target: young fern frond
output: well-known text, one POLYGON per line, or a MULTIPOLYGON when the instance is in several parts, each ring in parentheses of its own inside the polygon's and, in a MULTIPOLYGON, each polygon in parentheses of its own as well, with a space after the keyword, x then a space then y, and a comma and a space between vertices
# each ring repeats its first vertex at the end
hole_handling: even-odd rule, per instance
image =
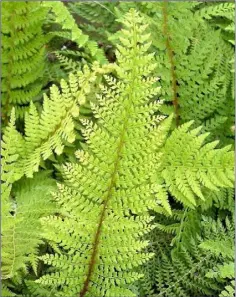
POLYGON ((159 150, 162 145, 170 126, 171 118, 159 125, 156 124, 163 118, 153 114, 159 108, 159 103, 150 101, 159 90, 156 84, 156 79, 150 76, 154 69, 153 54, 146 53, 150 45, 149 34, 144 34, 143 20, 136 11, 131 10, 122 22, 125 28, 122 32, 121 45, 118 45, 116 70, 118 79, 105 76, 107 86, 101 86, 102 94, 98 96, 98 105, 91 106, 98 120, 95 125, 88 121, 83 121, 86 127, 83 131, 87 146, 86 151, 80 151, 76 154, 81 164, 67 164, 64 168, 64 184, 59 186, 59 191, 54 195, 63 210, 68 216, 63 219, 56 217, 49 217, 42 220, 45 232, 45 238, 55 241, 61 247, 62 253, 49 254, 42 256, 44 262, 55 267, 56 271, 43 276, 36 281, 50 288, 63 286, 56 295, 61 296, 135 296, 128 286, 143 275, 136 270, 138 266, 150 259, 151 255, 142 251, 148 243, 140 237, 154 228, 150 224, 152 218, 147 212, 156 206, 156 198, 153 192, 153 184, 151 179, 155 172, 159 162, 159 150))

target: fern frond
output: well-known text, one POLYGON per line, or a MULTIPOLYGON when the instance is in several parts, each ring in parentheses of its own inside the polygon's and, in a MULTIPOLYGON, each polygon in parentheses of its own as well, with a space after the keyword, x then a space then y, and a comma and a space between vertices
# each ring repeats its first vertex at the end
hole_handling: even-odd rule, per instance
POLYGON ((194 122, 188 122, 173 131, 171 135, 167 140, 163 149, 163 153, 161 171, 161 175, 165 182, 171 194, 178 200, 187 206, 192 207, 196 204, 196 196, 205 201, 202 190, 205 187, 214 191, 217 191, 219 187, 227 188, 232 187, 234 178, 233 169, 234 157, 229 145, 221 149, 216 149, 217 141, 205 144, 204 142, 209 133, 199 134, 201 127, 191 130, 190 127, 194 122))
POLYGON ((89 40, 89 36, 83 33, 83 32, 78 26, 75 21, 75 20, 65 5, 61 2, 56 2, 44 1, 42 5, 50 9, 55 17, 54 21, 62 26, 62 29, 68 30, 70 34, 71 38, 71 40, 76 42, 79 48, 84 47, 89 52, 91 56, 94 60, 99 62, 102 64, 106 63, 107 61, 102 50, 98 48, 98 46, 96 42, 91 40, 89 40))
POLYGON ((216 292, 220 292, 220 285, 211 279, 207 279, 205 275, 208 269, 214 267, 216 260, 215 258, 202 252, 192 240, 188 251, 182 244, 179 249, 170 250, 167 246, 165 249, 156 243, 155 262, 153 263, 155 271, 155 281, 154 285, 156 289, 154 296, 162 297, 177 296, 185 297, 186 296, 200 296, 207 295, 211 296, 216 292))
POLYGON ((57 243, 63 251, 59 253, 42 255, 44 262, 56 268, 56 271, 41 277, 37 282, 50 287, 61 287, 58 296, 72 296, 77 294, 81 296, 135 296, 128 287, 143 275, 137 271, 137 267, 150 259, 152 255, 143 251, 148 242, 140 238, 154 227, 150 225, 152 217, 148 214, 148 210, 156 207, 156 198, 153 192, 154 183, 150 182, 160 158, 158 151, 163 144, 171 122, 171 118, 157 125, 162 118, 154 115, 160 104, 151 100, 159 91, 156 82, 156 78, 150 76, 154 69, 153 55, 147 53, 150 43, 144 31, 146 27, 138 13, 132 10, 125 17, 123 24, 126 28, 122 33, 121 43, 118 47, 117 55, 119 63, 116 67, 117 78, 105 76, 107 86, 101 86, 102 95, 98 95, 98 105, 91 106, 98 120, 95 124, 87 120, 82 121, 86 128, 82 131, 86 141, 85 151, 78 151, 79 164, 74 163, 66 165, 63 170, 64 184, 59 186, 59 191, 55 194, 55 198, 61 206, 63 212, 69 214, 63 220, 58 217, 49 217, 42 220, 45 232, 45 237, 57 243))
POLYGON ((3 284, 2 283, 1 290, 1 296, 4 297, 9 297, 16 296, 16 294, 11 291, 3 284))
POLYGON ((234 189, 232 188, 222 188, 218 191, 214 191, 207 189, 203 190, 203 195, 206 199, 203 201, 199 201, 199 205, 200 205, 203 211, 207 210, 215 206, 217 208, 223 210, 228 210, 233 213, 234 209, 234 189))
MULTIPOLYGON (((84 67, 83 72, 81 71, 75 75, 71 74, 68 83, 64 80, 61 81, 60 90, 57 86, 53 85, 50 90, 50 98, 45 94, 44 96, 43 109, 40 115, 37 111, 35 105, 31 102, 29 111, 25 117, 25 136, 18 136, 22 140, 17 143, 15 148, 18 155, 18 158, 14 166, 16 166, 21 172, 21 176, 25 174, 28 177, 32 177, 34 172, 38 171, 41 159, 45 160, 54 152, 57 154, 62 154, 64 143, 68 142, 70 143, 74 142, 76 136, 74 131, 75 127, 73 119, 79 116, 79 106, 85 102, 86 96, 91 90, 93 82, 96 81, 97 74, 106 72, 111 70, 111 66, 107 65, 100 69, 95 62, 92 73, 88 67, 84 67)), ((6 135, 4 139, 8 139, 6 135)))
POLYGON ((19 156, 19 152, 16 150, 17 146, 23 142, 23 138, 17 131, 15 125, 15 111, 13 108, 11 116, 11 119, 6 129, 1 142, 1 174, 2 188, 3 214, 5 210, 4 206, 6 202, 6 207, 7 207, 12 185, 14 181, 19 179, 21 176, 21 170, 15 166, 19 156))
MULTIPOLYGON (((33 3, 23 2, 19 3, 15 2, 4 2, 2 6, 2 91, 2 101, 4 124, 6 124, 12 108, 12 106, 18 106, 24 110, 32 99, 33 100, 40 92, 44 83, 45 60, 46 54, 45 49, 45 45, 48 40, 47 36, 43 34, 42 26, 47 13, 47 10, 41 7, 40 3, 33 3)), ((24 116, 24 112, 18 113, 18 109, 16 107, 16 116, 21 118, 24 116)))
POLYGON ((2 233, 2 278, 4 279, 13 278, 20 270, 27 270, 27 264, 35 253, 37 253, 37 246, 42 243, 42 232, 39 218, 45 215, 49 215, 55 211, 55 205, 49 200, 50 194, 55 188, 55 182, 51 179, 48 178, 48 173, 46 172, 36 175, 34 179, 25 181, 25 180, 20 181, 15 187, 13 192, 15 197, 10 201, 8 211, 3 212, 2 233))

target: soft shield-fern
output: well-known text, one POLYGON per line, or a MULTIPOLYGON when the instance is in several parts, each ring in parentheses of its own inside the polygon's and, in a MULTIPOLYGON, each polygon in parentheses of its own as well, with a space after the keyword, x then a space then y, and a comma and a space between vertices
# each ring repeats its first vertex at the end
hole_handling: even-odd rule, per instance
POLYGON ((149 101, 160 91, 156 84, 157 79, 150 76, 155 67, 152 54, 145 53, 150 46, 149 35, 144 32, 146 27, 142 23, 142 18, 134 11, 129 12, 123 22, 125 28, 122 32, 121 43, 117 52, 118 64, 116 68, 119 80, 106 76, 106 82, 108 86, 102 86, 102 95, 98 96, 99 105, 92 107, 99 121, 95 124, 85 121, 84 135, 86 139, 87 150, 76 152, 81 164, 67 164, 64 168, 65 183, 59 186, 59 191, 55 194, 55 198, 61 206, 63 213, 67 213, 67 217, 49 217, 42 220, 45 231, 45 237, 57 243, 61 249, 61 254, 48 254, 42 257, 44 261, 54 267, 55 271, 42 277, 37 281, 47 286, 60 288, 59 296, 136 296, 128 287, 143 275, 136 271, 136 267, 150 259, 151 255, 142 250, 149 243, 140 237, 154 228, 149 225, 152 219, 147 210, 154 208, 156 204, 156 199, 153 193, 151 178, 155 171, 159 160, 159 148, 162 144, 170 125, 171 118, 159 126, 157 124, 162 118, 153 114, 158 109, 159 103, 149 101))

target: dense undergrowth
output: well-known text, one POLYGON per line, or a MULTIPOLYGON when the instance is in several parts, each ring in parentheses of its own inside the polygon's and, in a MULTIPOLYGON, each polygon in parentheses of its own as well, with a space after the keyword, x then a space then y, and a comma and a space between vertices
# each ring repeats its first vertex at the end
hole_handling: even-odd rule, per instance
POLYGON ((1 157, 2 171, 1 224, 2 260, 1 271, 2 281, 1 296, 126 297, 130 296, 181 297, 234 297, 234 53, 234 3, 230 2, 82 2, 9 2, 1 2, 2 14, 2 137, 1 157))

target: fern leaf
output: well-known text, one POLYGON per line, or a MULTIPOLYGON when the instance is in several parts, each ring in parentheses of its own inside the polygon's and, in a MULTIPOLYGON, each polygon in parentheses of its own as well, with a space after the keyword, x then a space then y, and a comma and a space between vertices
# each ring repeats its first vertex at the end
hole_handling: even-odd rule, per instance
POLYGON ((55 190, 55 185, 54 181, 48 178, 48 172, 35 175, 35 178, 26 182, 23 180, 16 184, 14 191, 15 198, 9 205, 8 211, 3 212, 4 217, 2 225, 2 278, 6 279, 14 277, 21 269, 26 270, 27 261, 31 262, 32 256, 36 254, 38 245, 42 243, 42 232, 39 218, 44 215, 49 215, 55 211, 55 205, 48 200, 51 191, 55 190))
POLYGON ((47 11, 38 3, 30 3, 26 2, 22 3, 12 2, 5 2, 2 6, 2 15, 3 19, 2 26, 2 84, 2 105, 3 109, 4 125, 6 125, 13 106, 19 107, 20 111, 16 107, 16 118, 24 118, 24 113, 30 101, 36 97, 40 92, 44 84, 44 74, 46 63, 45 56, 45 45, 48 40, 47 36, 43 34, 42 27, 47 11))
POLYGON ((161 176, 162 176, 170 192, 175 198, 183 203, 187 206, 192 207, 196 204, 196 196, 203 200, 205 199, 201 190, 205 187, 214 191, 217 191, 220 186, 225 188, 232 187, 234 178, 233 171, 234 156, 229 146, 222 149, 215 149, 217 142, 213 142, 205 144, 204 141, 208 134, 199 134, 199 129, 189 130, 192 122, 184 124, 177 129, 173 131, 171 135, 167 140, 163 149, 162 166, 161 176))
POLYGON ((47 1, 43 2, 43 6, 50 8, 53 13, 55 17, 55 22, 61 25, 62 29, 69 30, 71 36, 71 40, 76 42, 79 48, 84 47, 85 47, 94 59, 102 64, 106 63, 106 59, 101 49, 99 49, 97 43, 93 41, 89 40, 89 36, 83 33, 83 31, 79 28, 74 19, 65 5, 61 2, 45 2, 47 1))
POLYGON ((77 153, 80 164, 66 164, 63 171, 64 184, 59 186, 59 190, 54 197, 69 216, 62 220, 58 217, 49 217, 42 220, 46 232, 45 237, 57 243, 65 253, 52 255, 48 254, 42 256, 44 262, 55 267, 56 271, 41 277, 37 282, 50 287, 64 285, 57 295, 104 296, 134 296, 133 292, 128 288, 143 275, 135 271, 137 267, 151 258, 152 254, 147 254, 143 250, 149 243, 139 238, 153 228, 150 224, 152 218, 148 213, 149 209, 155 208, 157 202, 153 190, 155 183, 149 184, 159 160, 158 150, 162 145, 170 124, 171 119, 157 125, 162 118, 155 116, 154 112, 158 109, 159 104, 150 100, 159 90, 156 84, 156 79, 150 76, 155 66, 153 62, 153 55, 146 52, 151 43, 141 40, 146 26, 142 24, 143 20, 133 9, 127 15, 123 21, 126 30, 117 51, 118 63, 116 67, 117 78, 105 76, 107 86, 101 87, 102 94, 98 96, 98 105, 92 107, 96 114, 98 121, 94 124, 87 120, 82 122, 86 126, 83 132, 87 146, 87 150, 77 153))

